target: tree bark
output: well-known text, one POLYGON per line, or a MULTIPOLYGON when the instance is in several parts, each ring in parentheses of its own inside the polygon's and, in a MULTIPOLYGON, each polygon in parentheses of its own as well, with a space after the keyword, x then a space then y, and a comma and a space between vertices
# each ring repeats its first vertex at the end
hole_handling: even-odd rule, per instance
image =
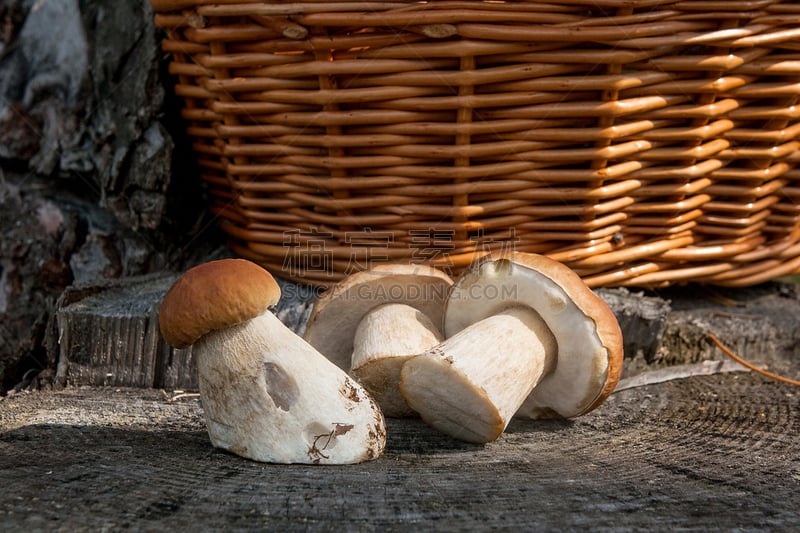
POLYGON ((181 268, 218 253, 223 241, 216 231, 207 231, 200 181, 195 178, 186 143, 170 135, 179 107, 171 103, 152 13, 148 2, 110 2, 102 0, 10 0, 0 4, 0 242, 0 393, 45 369, 44 326, 51 318, 57 297, 73 282, 81 283, 181 268))

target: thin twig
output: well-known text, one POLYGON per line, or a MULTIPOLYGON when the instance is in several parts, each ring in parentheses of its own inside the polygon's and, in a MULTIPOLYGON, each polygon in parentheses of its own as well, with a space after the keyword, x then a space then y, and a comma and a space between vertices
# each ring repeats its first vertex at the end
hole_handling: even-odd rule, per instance
POLYGON ((800 381, 794 380, 768 371, 758 367, 737 355, 723 344, 721 342, 716 336, 711 333, 707 333, 707 335, 712 342, 726 355, 738 363, 750 369, 755 372, 772 379, 781 382, 797 386, 800 386, 800 381))
POLYGON ((749 371, 749 368, 743 366, 737 363, 730 361, 703 361, 705 362, 694 364, 678 365, 661 369, 643 372, 634 376, 620 380, 614 391, 615 393, 624 390, 654 384, 696 376, 717 374, 731 372, 749 371))
POLYGON ((187 398, 199 398, 201 394, 197 393, 179 393, 174 395, 167 398, 166 401, 169 405, 180 399, 187 398))

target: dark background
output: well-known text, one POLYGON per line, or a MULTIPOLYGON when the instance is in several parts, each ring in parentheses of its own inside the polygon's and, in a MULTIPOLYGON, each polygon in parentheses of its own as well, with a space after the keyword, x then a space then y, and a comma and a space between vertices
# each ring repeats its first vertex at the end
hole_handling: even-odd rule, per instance
POLYGON ((149 2, 122 2, 115 0, 0 0, 0 396, 13 387, 46 382, 50 375, 43 339, 58 296, 71 284, 167 270, 178 271, 221 250, 223 240, 202 208, 205 202, 179 118, 180 104, 171 93, 165 53, 161 52, 149 2))

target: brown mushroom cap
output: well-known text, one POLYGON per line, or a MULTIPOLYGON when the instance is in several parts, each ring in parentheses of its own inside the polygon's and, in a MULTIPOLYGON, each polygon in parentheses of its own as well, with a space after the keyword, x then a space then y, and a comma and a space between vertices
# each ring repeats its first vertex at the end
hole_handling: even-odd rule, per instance
POLYGON ((278 302, 281 293, 279 285, 269 273, 255 263, 242 259, 224 259, 206 263, 190 269, 177 280, 165 295, 160 308, 159 321, 162 336, 172 347, 183 348, 195 343, 198 339, 210 332, 228 327, 256 317, 278 302))
POLYGON ((542 379, 519 410, 518 415, 531 418, 567 418, 581 415, 600 405, 613 391, 621 375, 623 356, 622 336, 616 317, 604 301, 588 288, 576 273, 561 263, 540 255, 513 251, 498 257, 486 257, 474 265, 456 281, 446 305, 444 336, 449 337, 468 326, 513 305, 526 305, 539 313, 558 341, 558 352, 554 370, 542 379))
POLYGON ((304 336, 305 340, 338 366, 346 371, 350 370, 354 338, 358 324, 367 313, 378 306, 389 303, 400 303, 414 307, 430 318, 437 327, 442 323, 444 302, 453 280, 439 269, 419 264, 398 264, 388 263, 378 265, 369 270, 358 272, 346 278, 323 294, 317 301, 307 324, 304 336))

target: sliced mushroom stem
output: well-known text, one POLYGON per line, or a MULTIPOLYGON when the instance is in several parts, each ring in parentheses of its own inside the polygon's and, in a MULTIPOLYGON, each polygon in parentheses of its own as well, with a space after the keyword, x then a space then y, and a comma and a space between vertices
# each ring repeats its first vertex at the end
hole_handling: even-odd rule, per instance
POLYGON ((540 316, 530 308, 518 306, 510 308, 475 323, 459 332, 432 349, 406 362, 401 373, 400 390, 407 403, 431 426, 454 437, 468 442, 485 443, 498 438, 540 379, 552 369, 557 355, 557 343, 550 330, 540 316))
POLYGON ((558 343, 557 363, 533 390, 515 416, 534 419, 551 418, 572 418, 586 413, 597 407, 612 393, 621 373, 624 353, 621 331, 615 315, 604 301, 588 287, 575 271, 561 263, 545 256, 520 252, 509 252, 498 257, 486 256, 469 267, 452 286, 446 304, 443 333, 448 337, 471 325, 512 306, 525 306, 534 310, 542 317, 558 343))
POLYGON ((343 370, 348 371, 352 368, 353 343, 357 326, 366 314, 378 306, 391 303, 402 303, 418 309, 438 325, 443 323, 444 304, 453 280, 441 271, 427 265, 386 263, 375 265, 372 269, 352 274, 322 294, 315 304, 306 326, 304 336, 306 340, 343 370))
POLYGON ((427 351, 441 342, 443 336, 427 315, 409 305, 393 303, 379 306, 367 313, 356 327, 351 373, 373 396, 387 417, 409 417, 415 414, 402 397, 398 388, 401 369, 404 363, 413 356, 427 351))

